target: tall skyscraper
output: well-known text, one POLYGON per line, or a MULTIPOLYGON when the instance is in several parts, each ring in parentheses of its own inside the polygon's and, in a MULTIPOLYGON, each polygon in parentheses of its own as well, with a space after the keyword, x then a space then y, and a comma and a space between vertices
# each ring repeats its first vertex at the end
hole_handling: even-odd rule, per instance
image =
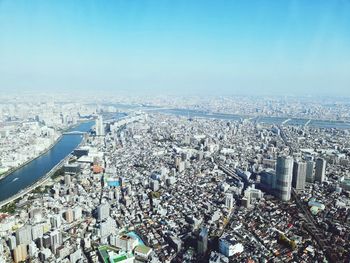
POLYGON ((318 158, 316 159, 315 174, 315 181, 320 182, 322 183, 325 179, 326 164, 326 160, 322 158, 318 158))
POLYGON ((278 157, 277 161, 276 172, 276 188, 278 193, 278 197, 283 201, 289 201, 291 197, 291 186, 292 182, 293 166, 293 158, 289 157, 281 156, 283 157, 278 157))
POLYGON ((296 161, 294 162, 293 171, 292 185, 295 189, 299 190, 303 190, 305 188, 306 176, 307 165, 305 162, 297 161, 296 161))
POLYGON ((32 240, 37 240, 37 239, 42 237, 44 233, 43 229, 43 225, 42 224, 39 224, 32 226, 32 240))
POLYGON ((306 182, 313 183, 315 179, 314 176, 314 168, 315 164, 314 162, 310 160, 311 161, 307 161, 306 166, 306 182))
POLYGON ((31 225, 24 225, 16 231, 16 237, 17 245, 29 245, 32 240, 32 229, 31 225))
POLYGON ((199 256, 200 255, 205 255, 207 251, 208 239, 208 229, 206 227, 202 227, 200 232, 199 234, 197 246, 199 256))
POLYGON ((101 221, 108 218, 109 217, 110 209, 108 204, 106 203, 104 203, 97 207, 97 216, 99 221, 101 221))
POLYGON ((227 207, 230 211, 232 209, 234 205, 234 201, 232 193, 227 193, 225 196, 225 203, 226 209, 227 207))
POLYGON ((103 122, 103 118, 100 114, 96 120, 95 125, 96 132, 96 136, 103 136, 105 135, 105 131, 103 122))
POLYGON ((50 233, 50 242, 51 246, 57 247, 57 246, 61 245, 63 241, 62 237, 62 233, 58 230, 55 230, 50 233))

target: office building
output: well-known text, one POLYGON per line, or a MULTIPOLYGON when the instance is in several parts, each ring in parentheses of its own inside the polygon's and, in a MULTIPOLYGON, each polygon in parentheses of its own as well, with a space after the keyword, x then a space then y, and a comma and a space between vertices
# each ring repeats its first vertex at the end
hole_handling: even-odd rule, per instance
POLYGON ((115 234, 117 226, 115 220, 114 220, 110 217, 108 217, 105 221, 101 222, 100 227, 100 236, 103 238, 107 237, 113 234, 115 234))
POLYGON ((73 210, 74 220, 81 220, 82 216, 82 208, 80 206, 76 206, 73 210))
POLYGON ((307 161, 306 166, 306 182, 310 183, 314 183, 315 178, 314 169, 315 164, 314 162, 310 160, 311 161, 307 161))
POLYGON ((138 240, 130 236, 126 235, 118 236, 120 235, 112 235, 110 239, 110 244, 123 250, 128 252, 131 251, 139 244, 138 240))
POLYGON ((71 183, 71 175, 67 173, 64 175, 64 181, 65 185, 69 187, 71 183))
POLYGON ((63 241, 62 237, 62 233, 58 230, 57 230, 50 232, 50 242, 51 246, 56 247, 60 246, 61 245, 63 241))
POLYGON ((8 238, 8 243, 10 250, 16 249, 14 248, 17 246, 16 237, 12 235, 8 238))
POLYGON ((326 160, 322 158, 318 158, 316 159, 315 174, 315 181, 322 183, 325 179, 326 165, 326 160))
POLYGON ((260 185, 265 189, 268 191, 272 191, 271 190, 276 188, 276 170, 269 169, 265 169, 267 170, 261 172, 260 175, 260 185))
MULTIPOLYGON (((80 172, 81 171, 81 167, 80 164, 67 164, 65 165, 64 166, 64 172, 70 174, 76 174, 80 172)), ((87 149, 87 153, 82 155, 77 158, 79 158, 84 155, 88 155, 88 151, 87 149)), ((74 150, 77 151, 82 151, 84 150, 76 149, 78 150, 74 150)))
POLYGON ((50 218, 50 221, 52 228, 58 228, 60 227, 62 222, 61 217, 60 215, 54 215, 54 216, 50 218))
POLYGON ((23 226, 17 230, 16 235, 17 246, 18 245, 29 245, 32 240, 32 227, 29 225, 25 225, 23 226))
POLYGON ((100 114, 96 120, 95 125, 96 132, 96 136, 103 136, 105 135, 105 131, 103 121, 103 119, 101 115, 100 114))
POLYGON ((248 199, 247 200, 247 207, 248 207, 252 204, 253 204, 258 200, 260 200, 263 196, 263 192, 260 190, 255 188, 255 187, 254 183, 252 186, 248 186, 248 187, 244 192, 244 198, 248 199))
POLYGON ((294 164, 293 169, 292 186, 297 190, 303 190, 305 187, 306 178, 307 164, 304 162, 299 161, 295 161, 294 164))
POLYGON ((158 191, 160 187, 159 185, 159 181, 157 180, 150 180, 150 187, 152 191, 158 191))
POLYGON ((283 201, 289 201, 291 197, 291 186, 292 182, 293 166, 293 158, 289 157, 281 156, 282 157, 278 157, 277 161, 276 172, 276 188, 278 197, 283 201))
POLYGON ((42 239, 42 244, 44 248, 50 248, 51 246, 51 237, 47 234, 45 234, 42 239))
POLYGON ((225 203, 226 209, 227 207, 230 211, 233 208, 234 204, 233 194, 231 193, 227 193, 225 196, 225 203))
POLYGON ((110 209, 108 204, 106 203, 104 203, 97 207, 97 219, 100 221, 107 219, 109 217, 110 209))
POLYGON ((34 225, 32 228, 32 240, 35 240, 42 237, 44 233, 43 229, 43 225, 41 224, 37 224, 39 225, 34 225))
POLYGON ((202 227, 198 237, 197 247, 197 251, 199 255, 205 255, 207 251, 208 241, 208 228, 204 227, 202 227))
POLYGON ((244 250, 244 248, 242 244, 236 240, 236 238, 232 236, 228 235, 229 236, 224 236, 219 239, 219 252, 224 255, 228 257, 230 257, 238 253, 242 253, 244 250))
POLYGON ((73 210, 70 208, 69 207, 65 213, 65 219, 67 222, 68 223, 72 223, 74 219, 73 210))
POLYGON ((69 258, 71 263, 75 263, 82 259, 83 258, 82 251, 83 250, 79 249, 74 252, 75 253, 70 254, 69 258))
POLYGON ((13 255, 14 261, 16 263, 20 262, 24 262, 27 258, 27 246, 23 244, 20 244, 22 245, 18 245, 13 251, 13 255))

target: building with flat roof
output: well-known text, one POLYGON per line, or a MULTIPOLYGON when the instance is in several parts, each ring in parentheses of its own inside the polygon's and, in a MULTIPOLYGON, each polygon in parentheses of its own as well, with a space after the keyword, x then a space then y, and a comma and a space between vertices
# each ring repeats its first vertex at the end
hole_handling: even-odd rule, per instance
POLYGON ((316 159, 315 174, 315 181, 322 183, 325 179, 326 165, 326 160, 322 158, 318 158, 316 159))
POLYGON ((292 174, 293 172, 293 158, 289 157, 281 156, 282 157, 278 157, 277 161, 276 172, 276 185, 278 196, 282 201, 289 201, 291 197, 292 174))

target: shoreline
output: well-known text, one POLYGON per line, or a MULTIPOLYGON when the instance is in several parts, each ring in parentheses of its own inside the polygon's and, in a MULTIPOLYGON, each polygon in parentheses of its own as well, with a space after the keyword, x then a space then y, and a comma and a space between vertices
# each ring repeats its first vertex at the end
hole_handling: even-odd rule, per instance
POLYGON ((12 168, 6 172, 4 174, 0 175, 0 181, 18 170, 22 168, 31 162, 37 159, 48 152, 49 151, 62 139, 63 135, 64 134, 60 134, 58 138, 48 147, 41 152, 36 156, 26 161, 22 164, 14 168, 12 168))
POLYGON ((44 150, 38 155, 26 161, 22 164, 14 168, 12 168, 4 173, 0 175, 0 181, 20 169, 27 165, 31 162, 37 159, 48 152, 49 151, 61 140, 65 132, 78 126, 83 123, 91 121, 92 120, 83 120, 85 121, 80 121, 76 124, 70 126, 65 129, 61 130, 60 133, 59 137, 48 147, 44 150))
POLYGON ((153 106, 156 108, 146 109, 144 110, 147 111, 161 111, 168 110, 176 112, 176 111, 180 112, 184 112, 187 114, 192 114, 190 113, 199 114, 204 114, 210 116, 216 115, 220 115, 228 117, 247 118, 269 118, 273 119, 275 118, 288 119, 288 118, 306 121, 311 119, 312 121, 333 122, 337 122, 341 123, 350 124, 350 118, 348 119, 339 119, 327 118, 308 116, 296 116, 285 114, 287 115, 281 115, 251 114, 235 113, 231 113, 216 111, 202 109, 188 108, 177 108, 179 107, 172 108, 160 106, 153 106))
POLYGON ((27 194, 31 193, 33 190, 47 182, 51 177, 51 175, 55 173, 58 169, 62 167, 63 163, 69 158, 70 158, 71 154, 70 154, 63 159, 47 173, 37 181, 23 189, 14 195, 8 198, 1 201, 0 202, 0 208, 12 202, 17 200, 17 199, 22 197, 27 194))
MULTIPOLYGON (((0 208, 32 192, 36 188, 41 186, 51 179, 51 175, 53 175, 58 169, 62 167, 65 162, 71 158, 72 154, 70 153, 57 164, 48 172, 31 185, 30 185, 23 189, 18 192, 12 196, 8 198, 1 201, 0 202, 0 208)), ((75 149, 79 148, 84 142, 85 142, 86 138, 85 135, 80 143, 79 143, 75 149)), ((57 141, 51 148, 59 141, 58 139, 57 141)), ((60 138, 64 136, 62 135, 61 134, 60 138)), ((39 156, 35 158, 38 158, 42 155, 39 156)), ((82 123, 79 123, 77 126, 82 123)))

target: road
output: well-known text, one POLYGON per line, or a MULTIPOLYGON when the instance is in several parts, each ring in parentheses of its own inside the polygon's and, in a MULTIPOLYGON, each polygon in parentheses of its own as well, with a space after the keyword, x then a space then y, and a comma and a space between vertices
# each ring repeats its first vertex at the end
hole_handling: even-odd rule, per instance
MULTIPOLYGON (((331 262, 333 262, 331 259, 331 247, 327 244, 329 244, 329 242, 327 238, 323 229, 320 229, 318 225, 313 218, 308 208, 301 200, 299 195, 296 190, 292 187, 292 196, 296 202, 297 206, 302 213, 304 217, 306 222, 305 222, 304 226, 306 229, 314 238, 317 242, 326 255, 328 260, 331 262)), ((293 155, 294 150, 292 146, 288 141, 288 139, 285 134, 282 126, 279 126, 280 130, 280 135, 285 144, 289 147, 291 155, 292 153, 293 155)))

